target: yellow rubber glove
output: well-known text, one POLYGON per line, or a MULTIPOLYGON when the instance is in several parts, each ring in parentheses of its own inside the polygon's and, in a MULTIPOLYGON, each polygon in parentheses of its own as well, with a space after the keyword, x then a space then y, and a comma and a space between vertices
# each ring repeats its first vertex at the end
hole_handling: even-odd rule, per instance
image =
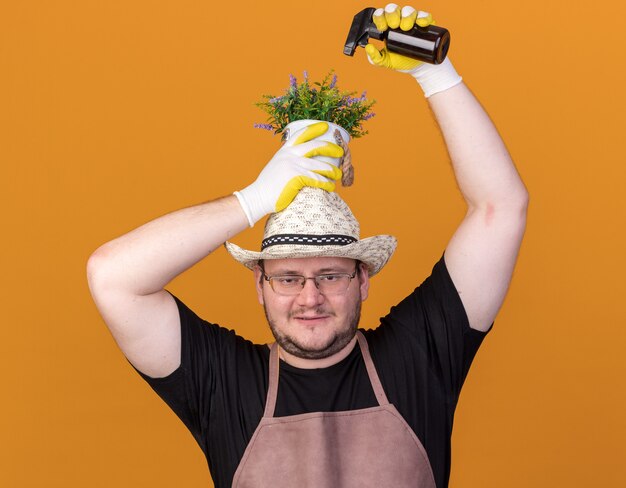
MULTIPOLYGON (((385 32, 388 29, 395 29, 399 28, 404 31, 410 31, 416 24, 421 27, 425 27, 434 23, 433 19, 430 13, 419 11, 412 7, 408 6, 401 9, 397 5, 392 3, 387 5, 384 9, 380 8, 375 11, 373 15, 373 21, 379 31, 385 32)), ((424 63, 420 61, 395 53, 388 51, 386 47, 379 51, 373 44, 368 44, 365 48, 368 57, 371 63, 379 66, 407 73, 411 72, 424 63)))
POLYGON ((303 129, 282 146, 261 172, 256 180, 252 184, 240 191, 235 193, 246 215, 251 227, 267 213, 281 211, 291 203, 301 188, 307 186, 321 188, 328 191, 335 191, 335 181, 341 179, 342 174, 340 169, 335 165, 314 159, 315 156, 325 156, 340 159, 344 154, 344 150, 338 145, 323 141, 313 140, 328 131, 328 126, 327 122, 318 122, 303 129))
MULTIPOLYGON (((388 51, 386 47, 379 51, 373 44, 369 44, 364 48, 371 64, 409 74, 415 78, 427 97, 452 87, 461 82, 462 78, 457 73, 447 57, 441 65, 433 65, 388 51)), ((373 21, 379 31, 399 28, 405 31, 412 29, 416 25, 424 27, 434 24, 431 14, 406 6, 401 9, 395 4, 389 4, 383 9, 377 9, 373 15, 373 21)))

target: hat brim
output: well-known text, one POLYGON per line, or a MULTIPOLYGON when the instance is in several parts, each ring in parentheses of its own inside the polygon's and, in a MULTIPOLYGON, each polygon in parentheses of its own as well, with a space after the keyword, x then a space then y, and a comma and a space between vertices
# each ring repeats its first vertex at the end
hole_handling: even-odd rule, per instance
POLYGON ((395 250, 397 243, 396 237, 388 235, 379 235, 360 240, 351 244, 339 246, 335 245, 318 245, 284 244, 271 246, 260 252, 246 250, 230 242, 223 244, 234 259, 251 269, 261 260, 318 257, 343 257, 358 260, 366 264, 370 276, 377 274, 386 264, 395 250))

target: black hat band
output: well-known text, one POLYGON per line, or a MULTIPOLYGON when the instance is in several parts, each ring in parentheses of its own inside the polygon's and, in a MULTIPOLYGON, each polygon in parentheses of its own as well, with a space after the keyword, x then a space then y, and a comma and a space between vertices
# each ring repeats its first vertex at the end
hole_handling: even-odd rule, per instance
POLYGON ((267 238, 262 241, 261 248, 262 251, 269 247, 276 245, 288 244, 309 245, 317 246, 326 245, 334 245, 343 246, 357 242, 357 239, 353 237, 344 235, 314 235, 292 234, 278 234, 267 238))

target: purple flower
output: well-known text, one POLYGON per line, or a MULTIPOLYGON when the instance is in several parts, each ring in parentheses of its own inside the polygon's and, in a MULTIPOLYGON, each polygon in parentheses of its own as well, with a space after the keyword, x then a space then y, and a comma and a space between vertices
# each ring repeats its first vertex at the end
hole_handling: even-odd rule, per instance
POLYGON ((282 97, 278 96, 280 97, 275 97, 270 99, 269 102, 271 104, 273 104, 278 103, 282 101, 282 97))
POLYGON ((297 84, 297 81, 295 77, 291 74, 290 75, 290 87, 295 88, 296 88, 297 84))
POLYGON ((361 101, 365 101, 367 93, 368 92, 364 91, 361 96, 358 100, 361 101))
POLYGON ((303 75, 304 75, 304 79, 305 83, 308 83, 308 71, 306 70, 304 70, 303 75))
POLYGON ((266 130, 270 131, 274 131, 274 127, 272 125, 268 124, 263 124, 255 123, 253 128, 257 128, 266 130))
POLYGON ((376 114, 372 112, 367 114, 363 117, 364 122, 365 121, 370 119, 376 115, 376 114))
POLYGON ((329 86, 330 89, 333 89, 335 86, 337 81, 337 77, 336 73, 333 77, 329 86))

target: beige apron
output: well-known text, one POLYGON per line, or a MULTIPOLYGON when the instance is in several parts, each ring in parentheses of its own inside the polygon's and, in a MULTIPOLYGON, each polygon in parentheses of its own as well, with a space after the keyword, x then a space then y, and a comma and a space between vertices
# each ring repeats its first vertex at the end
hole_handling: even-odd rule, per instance
POLYGON ((249 443, 233 479, 233 487, 242 488, 362 488, 366 487, 387 488, 436 488, 431 467, 424 448, 413 431, 396 409, 387 399, 372 361, 366 340, 361 333, 356 333, 371 384, 380 406, 344 412, 318 412, 282 417, 274 417, 278 386, 279 366, 278 345, 273 343, 270 355, 268 391, 264 415, 249 443))

